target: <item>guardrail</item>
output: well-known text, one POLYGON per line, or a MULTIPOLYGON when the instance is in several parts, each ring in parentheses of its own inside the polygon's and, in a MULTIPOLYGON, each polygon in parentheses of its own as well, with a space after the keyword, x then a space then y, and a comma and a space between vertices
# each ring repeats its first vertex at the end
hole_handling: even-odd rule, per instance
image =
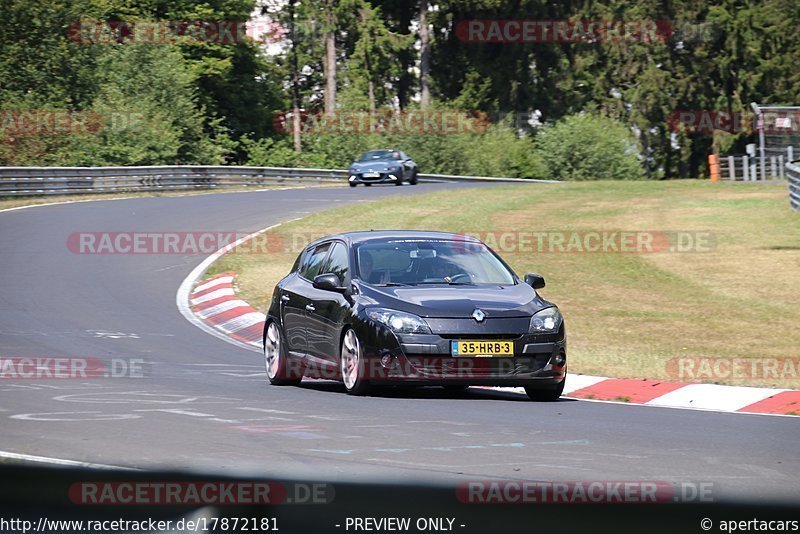
MULTIPOLYGON (((23 196, 60 194, 196 190, 234 188, 275 184, 345 182, 347 170, 268 167, 228 166, 188 166, 95 167, 0 167, 0 196, 23 196)), ((535 183, 560 183, 553 180, 536 180, 494 177, 484 177, 426 174, 418 174, 418 180, 431 182, 454 181, 535 183)))
POLYGON ((786 163, 786 175, 788 179, 789 187, 789 198, 792 208, 797 211, 800 211, 800 161, 786 163))

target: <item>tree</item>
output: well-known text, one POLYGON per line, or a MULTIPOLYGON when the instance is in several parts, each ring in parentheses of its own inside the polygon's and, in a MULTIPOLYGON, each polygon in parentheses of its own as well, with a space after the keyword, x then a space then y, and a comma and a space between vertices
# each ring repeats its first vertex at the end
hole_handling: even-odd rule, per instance
POLYGON ((542 129, 536 139, 536 149, 544 163, 552 179, 567 180, 622 179, 635 179, 643 177, 639 157, 639 147, 633 134, 625 125, 598 114, 577 114, 566 117, 555 124, 542 129))
MULTIPOLYGON (((400 68, 396 60, 398 54, 412 45, 412 36, 392 33, 385 25, 380 9, 372 6, 365 0, 355 0, 350 5, 355 16, 353 21, 357 38, 347 64, 347 72, 350 88, 367 97, 367 108, 371 114, 375 114, 378 106, 390 103, 392 95, 386 89, 394 85, 385 82, 398 79, 400 72, 400 68)), ((358 109, 360 105, 351 103, 350 107, 358 109)))

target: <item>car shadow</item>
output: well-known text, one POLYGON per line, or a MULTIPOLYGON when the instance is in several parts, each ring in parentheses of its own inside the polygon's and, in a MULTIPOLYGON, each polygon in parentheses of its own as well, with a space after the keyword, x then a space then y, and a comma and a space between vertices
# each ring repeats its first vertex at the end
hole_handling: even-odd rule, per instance
MULTIPOLYGON (((372 397, 392 399, 435 399, 458 400, 500 400, 522 402, 534 402, 525 393, 508 390, 491 389, 486 387, 474 386, 462 391, 452 391, 439 386, 373 386, 364 397, 372 397)), ((315 391, 342 394, 346 394, 345 388, 341 382, 328 380, 306 379, 297 387, 315 391)), ((576 399, 561 397, 557 402, 577 402, 576 399)))

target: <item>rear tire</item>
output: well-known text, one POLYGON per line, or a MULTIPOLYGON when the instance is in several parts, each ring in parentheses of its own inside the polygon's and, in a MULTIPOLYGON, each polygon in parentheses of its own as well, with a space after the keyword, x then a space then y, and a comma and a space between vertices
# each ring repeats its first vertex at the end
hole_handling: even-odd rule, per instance
POLYGON ((369 389, 369 384, 365 376, 365 364, 362 353, 360 343, 353 329, 348 329, 343 336, 340 354, 340 371, 345 389, 348 394, 360 396, 365 394, 369 389))
POLYGON ((559 399, 563 392, 566 380, 564 378, 556 388, 542 388, 531 386, 525 386, 525 391, 531 400, 542 402, 553 402, 559 399))
POLYGON ((290 385, 299 385, 302 379, 303 371, 299 364, 292 365, 288 358, 282 339, 280 329, 275 321, 271 321, 268 325, 265 333, 264 342, 265 363, 268 378, 270 383, 277 386, 290 385))

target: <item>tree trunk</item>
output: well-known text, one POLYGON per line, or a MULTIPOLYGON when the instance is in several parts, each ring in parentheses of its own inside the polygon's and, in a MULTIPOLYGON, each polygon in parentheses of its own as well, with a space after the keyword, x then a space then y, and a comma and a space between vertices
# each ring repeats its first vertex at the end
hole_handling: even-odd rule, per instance
POLYGON ((420 5, 419 20, 420 52, 420 85, 421 95, 420 108, 425 109, 430 106, 431 99, 429 83, 430 83, 430 35, 427 21, 428 1, 422 0, 420 5))
POLYGON ((295 153, 299 153, 303 150, 300 135, 301 131, 301 126, 299 88, 299 72, 295 26, 295 8, 297 0, 290 0, 289 4, 290 26, 290 38, 292 50, 292 130, 295 153))
MULTIPOLYGON (((413 50, 404 49, 397 55, 401 66, 401 73, 398 80, 397 89, 397 95, 400 111, 405 110, 411 98, 412 88, 414 82, 414 78, 411 69, 415 59, 413 50)), ((412 1, 400 5, 397 29, 398 33, 402 35, 407 35, 411 33, 411 22, 417 13, 412 1)))
POLYGON ((326 115, 331 116, 335 113, 336 105, 336 55, 335 32, 335 16, 333 12, 333 6, 330 1, 326 1, 325 8, 326 29, 324 39, 324 62, 323 60, 325 82, 324 109, 326 115))
POLYGON ((374 87, 374 81, 370 78, 368 82, 368 88, 369 108, 370 113, 373 117, 376 112, 375 94, 374 87))
MULTIPOLYGON (((369 109, 370 113, 373 118, 376 112, 376 110, 374 76, 370 59, 370 53, 369 53, 371 41, 369 39, 365 48, 364 56, 365 68, 367 73, 369 109)), ((366 28, 368 23, 368 14, 365 8, 360 11, 362 25, 366 28)), ((372 36, 367 32, 368 37, 372 36)))

